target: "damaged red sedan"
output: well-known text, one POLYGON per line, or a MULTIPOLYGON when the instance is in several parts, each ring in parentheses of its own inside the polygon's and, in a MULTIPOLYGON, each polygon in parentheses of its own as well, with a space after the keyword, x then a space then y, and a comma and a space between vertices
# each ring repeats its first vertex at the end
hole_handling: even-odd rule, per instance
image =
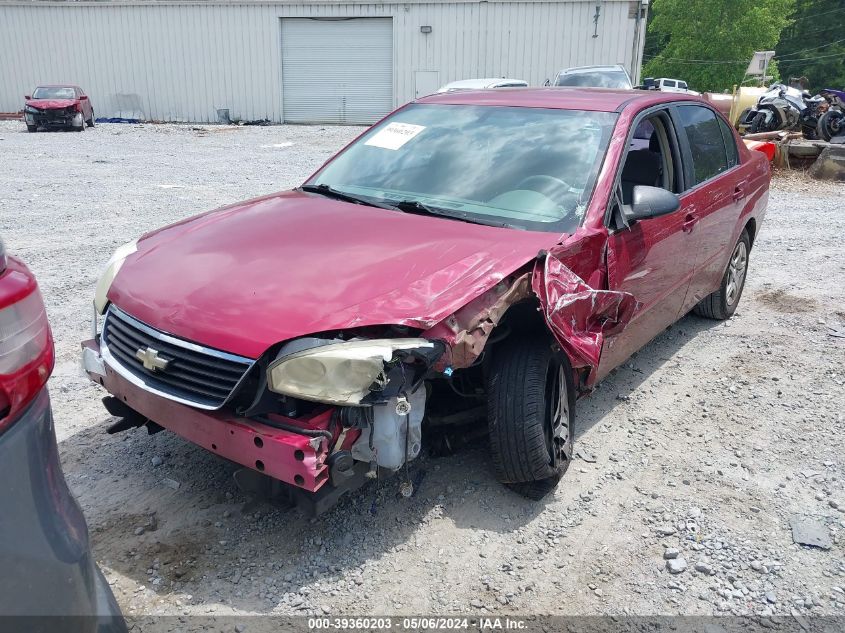
POLYGON ((72 129, 78 131, 84 131, 86 125, 90 127, 95 127, 95 115, 90 99, 80 87, 71 85, 46 85, 37 87, 30 95, 25 95, 24 121, 27 127, 28 132, 36 132, 39 128, 46 129, 72 129))
POLYGON ((226 207, 153 232, 116 250, 96 288, 94 338, 83 343, 83 363, 90 377, 111 393, 103 402, 119 419, 111 431, 146 425, 151 433, 165 428, 246 468, 238 472, 266 481, 280 480, 292 494, 318 512, 381 471, 400 471, 419 454, 429 430, 455 424, 472 431, 486 424, 492 466, 500 482, 534 499, 552 490, 572 460, 574 402, 614 368, 689 310, 713 319, 729 319, 741 298, 750 253, 767 205, 770 170, 763 154, 748 151, 722 116, 698 98, 679 94, 583 89, 524 89, 449 93, 432 96, 404 106, 362 134, 298 189, 226 207))

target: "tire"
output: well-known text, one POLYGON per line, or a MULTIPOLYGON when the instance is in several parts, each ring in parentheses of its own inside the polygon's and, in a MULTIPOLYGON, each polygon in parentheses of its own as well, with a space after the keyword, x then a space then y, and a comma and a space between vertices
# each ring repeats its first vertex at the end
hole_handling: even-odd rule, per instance
POLYGON ((845 113, 838 110, 830 110, 824 113, 819 119, 817 126, 817 130, 818 136, 828 142, 834 137, 845 133, 845 113))
POLYGON ((749 133, 757 133, 761 132, 768 131, 766 124, 766 116, 764 112, 760 112, 755 115, 750 124, 749 129, 749 133))
POLYGON ((574 407, 574 388, 571 368, 563 355, 555 353, 549 338, 512 336, 496 347, 487 381, 488 403, 488 428, 492 459, 497 479, 522 495, 534 499, 540 499, 553 489, 568 468, 572 458, 574 407))
POLYGON ((89 120, 85 121, 85 123, 88 127, 93 128, 95 127, 95 115, 93 109, 92 109, 91 113, 91 117, 89 120))
POLYGON ((698 315, 706 318, 718 320, 725 320, 731 317, 734 313, 741 297, 747 275, 747 271, 750 251, 750 239, 747 230, 743 231, 733 250, 721 283, 719 289, 709 295, 696 305, 693 311, 698 315))
POLYGON ((37 126, 35 125, 27 125, 27 131, 30 133, 35 133, 37 130, 37 126))
POLYGON ((744 109, 740 114, 736 121, 735 129, 739 130, 741 126, 745 125, 746 120, 748 115, 751 110, 750 106, 749 108, 744 109))

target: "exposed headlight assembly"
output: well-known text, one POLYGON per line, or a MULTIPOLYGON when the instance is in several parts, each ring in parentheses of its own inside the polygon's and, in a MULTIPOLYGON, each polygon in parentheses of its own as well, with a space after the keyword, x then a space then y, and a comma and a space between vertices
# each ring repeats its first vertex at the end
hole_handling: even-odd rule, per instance
POLYGON ((104 270, 97 283, 95 293, 94 304, 97 314, 103 315, 108 302, 107 295, 114 280, 127 257, 137 251, 137 244, 138 240, 136 239, 119 247, 108 261, 104 270))
POLYGON ((26 105, 25 108, 25 112, 35 114, 39 113, 41 111, 36 108, 32 106, 26 105))
POLYGON ((339 405, 356 406, 370 393, 371 387, 382 388, 388 383, 386 364, 391 364, 400 352, 418 350, 426 357, 435 351, 436 342, 423 338, 399 338, 391 339, 356 340, 347 342, 329 342, 291 353, 285 353, 285 347, 281 350, 280 355, 268 368, 268 387, 273 392, 306 400, 339 405))

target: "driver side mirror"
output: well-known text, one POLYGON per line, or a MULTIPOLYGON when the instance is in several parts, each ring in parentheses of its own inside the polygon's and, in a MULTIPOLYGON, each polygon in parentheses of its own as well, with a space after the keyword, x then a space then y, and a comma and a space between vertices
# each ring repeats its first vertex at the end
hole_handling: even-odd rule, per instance
POLYGON ((31 99, 31 95, 25 95, 25 100, 29 100, 31 99))
POLYGON ((627 225, 635 221, 658 217, 672 213, 680 208, 680 200, 677 195, 662 188, 642 185, 638 185, 633 188, 631 205, 622 205, 621 213, 627 225))
POLYGON ((88 98, 88 96, 86 95, 80 95, 79 98, 79 100, 87 100, 88 98))

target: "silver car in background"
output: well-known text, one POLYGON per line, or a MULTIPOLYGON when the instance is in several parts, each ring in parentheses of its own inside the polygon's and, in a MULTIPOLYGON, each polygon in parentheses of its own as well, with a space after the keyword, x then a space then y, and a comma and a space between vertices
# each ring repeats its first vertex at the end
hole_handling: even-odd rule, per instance
POLYGON ((461 80, 448 83, 437 90, 437 93, 443 93, 464 90, 479 90, 497 88, 506 88, 527 87, 529 83, 525 80, 501 77, 502 78, 482 78, 461 80))
POLYGON ((633 84, 627 69, 621 64, 601 65, 574 67, 561 70, 551 82, 547 81, 546 85, 574 87, 593 87, 617 89, 633 89, 633 84))

